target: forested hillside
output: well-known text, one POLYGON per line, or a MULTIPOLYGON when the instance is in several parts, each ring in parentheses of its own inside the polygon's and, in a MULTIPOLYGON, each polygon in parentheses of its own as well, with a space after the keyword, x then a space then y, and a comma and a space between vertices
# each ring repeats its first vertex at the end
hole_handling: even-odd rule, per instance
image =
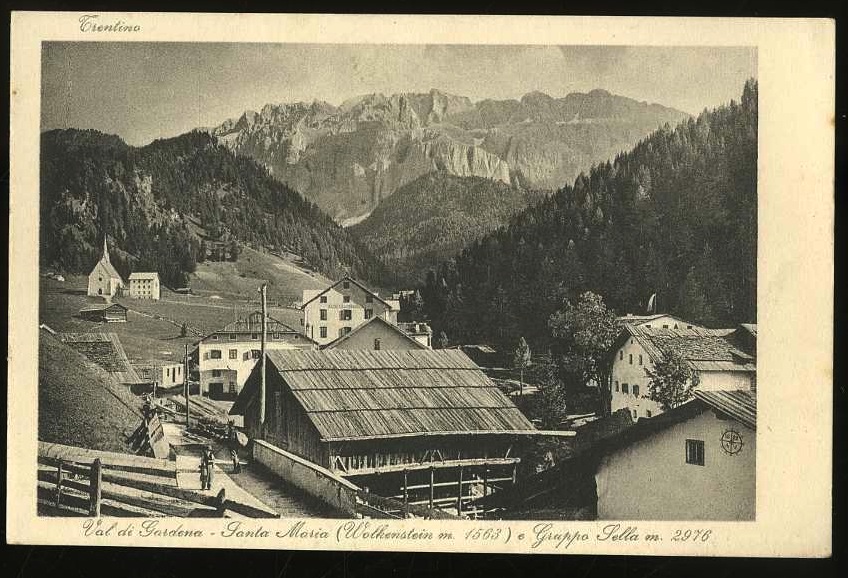
POLYGON ((108 235, 113 261, 124 275, 131 270, 158 270, 166 285, 182 286, 200 258, 201 238, 239 242, 299 254, 307 264, 331 277, 338 277, 347 266, 353 274, 379 284, 381 266, 353 238, 314 205, 274 179, 255 161, 235 155, 205 132, 193 132, 138 148, 128 146, 119 138, 92 130, 54 130, 41 135, 41 265, 71 272, 87 273, 99 256, 104 234, 108 235))
POLYGON ((351 233, 383 261, 397 286, 406 287, 423 283, 427 270, 452 256, 477 239, 507 223, 512 216, 527 206, 533 198, 542 198, 542 194, 523 191, 504 183, 480 177, 459 177, 440 171, 427 174, 405 185, 381 203, 365 221, 350 228, 351 233))
POLYGON ((519 213, 509 225, 472 244, 455 258, 430 271, 421 290, 426 312, 437 331, 445 331, 451 341, 484 341, 513 348, 519 336, 525 336, 535 351, 549 343, 547 319, 564 301, 588 290, 598 293, 620 313, 644 311, 651 293, 657 293, 658 310, 715 327, 756 320, 757 194, 757 82, 747 81, 740 101, 706 112, 675 127, 665 126, 613 161, 599 164, 554 195, 519 213))

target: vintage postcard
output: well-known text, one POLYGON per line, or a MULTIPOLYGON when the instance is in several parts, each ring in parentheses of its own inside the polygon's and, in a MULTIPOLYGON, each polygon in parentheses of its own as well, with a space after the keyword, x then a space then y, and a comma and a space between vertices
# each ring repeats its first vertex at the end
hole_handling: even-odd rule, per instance
POLYGON ((831 553, 834 102, 834 23, 828 20, 91 13, 19 13, 12 14, 7 536, 10 543, 233 548, 822 557, 831 553))

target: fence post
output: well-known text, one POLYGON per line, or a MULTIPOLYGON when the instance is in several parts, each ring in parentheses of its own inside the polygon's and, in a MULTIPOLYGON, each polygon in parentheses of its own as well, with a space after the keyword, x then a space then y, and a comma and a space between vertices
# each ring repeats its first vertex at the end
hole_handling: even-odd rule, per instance
POLYGON ((216 508, 218 517, 224 517, 225 512, 226 494, 225 490, 223 487, 219 492, 216 497, 216 508))
POLYGON ((92 464, 90 474, 90 489, 89 512, 89 516, 100 517, 101 488, 102 479, 101 466, 101 459, 96 457, 92 464))
POLYGON ((57 467, 56 495, 56 505, 57 509, 60 505, 61 497, 62 482, 63 474, 63 462, 64 461, 60 460, 57 467))
POLYGON ((408 494, 408 473, 405 468, 403 471, 403 498, 404 514, 404 518, 407 518, 409 513, 408 494))

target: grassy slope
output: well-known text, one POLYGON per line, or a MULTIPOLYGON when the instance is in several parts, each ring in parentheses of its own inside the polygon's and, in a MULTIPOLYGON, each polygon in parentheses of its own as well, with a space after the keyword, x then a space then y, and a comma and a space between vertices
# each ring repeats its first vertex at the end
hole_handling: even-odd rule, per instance
POLYGON ((39 364, 38 436, 39 440, 108 451, 129 452, 129 447, 126 441, 141 421, 140 401, 124 387, 114 383, 109 374, 43 330, 40 335, 39 364))

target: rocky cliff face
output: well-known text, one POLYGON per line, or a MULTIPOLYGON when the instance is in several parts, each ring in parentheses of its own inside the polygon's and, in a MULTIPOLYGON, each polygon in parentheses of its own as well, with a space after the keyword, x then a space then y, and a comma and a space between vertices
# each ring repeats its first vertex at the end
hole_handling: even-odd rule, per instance
POLYGON ((518 100, 472 102, 467 98, 433 90, 425 94, 368 95, 351 99, 337 107, 324 102, 265 105, 259 113, 250 111, 211 130, 212 134, 236 152, 253 158, 266 166, 274 176, 303 193, 340 222, 352 221, 371 212, 385 198, 402 186, 426 173, 440 171, 459 176, 475 176, 525 187, 552 189, 562 186, 583 170, 628 148, 663 123, 681 120, 686 114, 662 106, 646 104, 598 90, 585 94, 571 94, 559 100, 535 91, 518 100))

